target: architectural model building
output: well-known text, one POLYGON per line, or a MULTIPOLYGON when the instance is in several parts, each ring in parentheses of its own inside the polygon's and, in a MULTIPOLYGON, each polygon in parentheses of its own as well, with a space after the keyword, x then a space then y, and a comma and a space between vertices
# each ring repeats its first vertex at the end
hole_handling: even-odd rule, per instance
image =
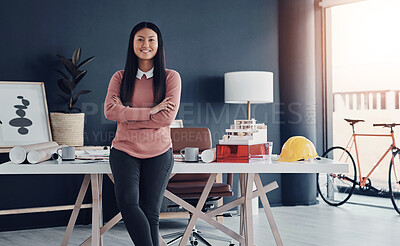
POLYGON ((219 140, 219 144, 224 145, 248 145, 263 144, 267 143, 267 126, 263 123, 257 124, 255 118, 250 120, 235 120, 233 125, 230 126, 230 129, 225 130, 227 134, 223 136, 222 140, 219 140))

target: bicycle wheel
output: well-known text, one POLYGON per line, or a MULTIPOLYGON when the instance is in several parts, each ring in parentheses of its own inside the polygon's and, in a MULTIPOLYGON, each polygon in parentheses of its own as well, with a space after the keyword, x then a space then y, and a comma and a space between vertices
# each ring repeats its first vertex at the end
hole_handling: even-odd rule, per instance
POLYGON ((389 174, 389 194, 394 208, 400 215, 400 156, 399 154, 400 150, 397 150, 393 155, 393 161, 392 159, 390 163, 389 174))
POLYGON ((330 205, 334 206, 338 206, 343 204, 350 198, 353 193, 355 189, 356 183, 356 167, 355 162, 353 158, 349 152, 344 148, 339 146, 335 146, 327 150, 323 155, 323 157, 334 160, 340 162, 349 164, 349 171, 346 173, 321 173, 317 174, 317 186, 318 192, 323 200, 330 205))

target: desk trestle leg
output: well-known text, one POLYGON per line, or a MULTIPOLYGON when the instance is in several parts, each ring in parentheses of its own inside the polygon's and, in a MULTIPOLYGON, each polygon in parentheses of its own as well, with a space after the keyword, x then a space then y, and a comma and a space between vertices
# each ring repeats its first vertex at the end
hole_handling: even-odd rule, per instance
POLYGON ((67 246, 68 244, 69 239, 73 229, 82 204, 84 198, 90 181, 90 175, 85 175, 84 179, 81 186, 79 193, 77 198, 71 215, 64 236, 61 246, 67 246))
MULTIPOLYGON (((199 212, 202 209, 210 192, 214 182, 217 175, 218 174, 214 173, 212 174, 211 174, 201 195, 198 201, 196 208, 199 212)), ((183 246, 187 244, 185 243, 188 242, 190 234, 195 225, 197 220, 199 217, 199 213, 193 213, 193 215, 185 231, 179 246, 183 246)))
MULTIPOLYGON (((263 193, 259 195, 267 218, 274 237, 277 246, 283 246, 283 243, 281 238, 275 221, 272 212, 271 208, 266 195, 267 194, 263 193)), ((261 180, 259 174, 255 174, 254 180, 257 188, 259 190, 263 189, 263 185, 261 180)))
POLYGON ((100 245, 100 213, 99 206, 100 208, 99 193, 99 184, 98 175, 96 174, 91 174, 91 178, 92 196, 92 201, 93 205, 92 212, 92 245, 100 245))
POLYGON ((247 236, 245 241, 247 246, 254 246, 254 240, 253 223, 252 202, 253 196, 252 198, 253 188, 254 173, 248 173, 250 174, 246 174, 246 181, 245 202, 245 208, 246 212, 245 221, 245 225, 247 236))
POLYGON ((102 190, 103 174, 86 174, 83 181, 71 215, 61 246, 67 246, 71 234, 74 227, 85 196, 90 182, 91 183, 92 195, 92 236, 90 237, 84 242, 80 245, 90 245, 92 242, 92 245, 100 246, 103 245, 102 237, 100 236, 104 233, 101 233, 100 229, 103 224, 102 213, 102 190))

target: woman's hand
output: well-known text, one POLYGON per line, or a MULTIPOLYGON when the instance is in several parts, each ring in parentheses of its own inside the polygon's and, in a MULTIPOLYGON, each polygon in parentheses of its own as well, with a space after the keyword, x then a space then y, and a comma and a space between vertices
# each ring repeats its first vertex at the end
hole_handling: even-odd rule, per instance
POLYGON ((122 105, 122 101, 121 100, 118 96, 114 95, 113 94, 112 98, 116 104, 122 105))
POLYGON ((165 110, 167 111, 174 110, 175 104, 175 103, 169 100, 173 98, 173 96, 169 96, 171 97, 166 97, 161 103, 150 109, 150 114, 155 114, 159 112, 160 111, 165 110))

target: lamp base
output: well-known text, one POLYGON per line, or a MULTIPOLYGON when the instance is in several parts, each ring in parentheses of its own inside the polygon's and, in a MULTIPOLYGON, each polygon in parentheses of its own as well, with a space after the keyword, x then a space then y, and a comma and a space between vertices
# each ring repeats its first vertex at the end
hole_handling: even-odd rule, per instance
POLYGON ((250 101, 247 101, 247 119, 250 120, 251 120, 251 110, 250 101))

